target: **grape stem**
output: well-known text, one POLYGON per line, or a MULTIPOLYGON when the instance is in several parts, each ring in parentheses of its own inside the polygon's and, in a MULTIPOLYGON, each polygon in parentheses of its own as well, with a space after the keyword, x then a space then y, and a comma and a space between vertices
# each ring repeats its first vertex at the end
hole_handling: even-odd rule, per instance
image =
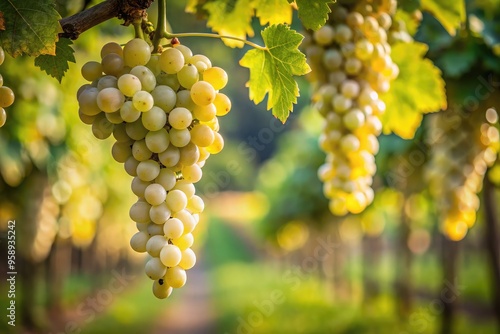
POLYGON ((166 0, 159 0, 158 3, 158 20, 156 29, 153 38, 152 42, 153 44, 153 52, 159 52, 159 45, 164 33, 167 29, 166 8, 166 0))
POLYGON ((231 36, 227 36, 209 33, 169 33, 165 31, 163 33, 163 37, 170 39, 177 37, 177 38, 188 37, 203 37, 223 39, 229 39, 239 41, 252 47, 261 50, 266 51, 269 49, 267 48, 247 40, 236 37, 231 36))
POLYGON ((139 38, 144 39, 144 35, 141 24, 141 21, 137 22, 135 22, 133 23, 135 34, 135 38, 139 38))

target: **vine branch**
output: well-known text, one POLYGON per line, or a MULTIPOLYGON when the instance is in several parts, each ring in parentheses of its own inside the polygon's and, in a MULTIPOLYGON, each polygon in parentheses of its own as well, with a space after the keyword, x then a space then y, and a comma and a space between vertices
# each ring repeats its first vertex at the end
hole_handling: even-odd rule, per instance
POLYGON ((125 20, 124 21, 123 25, 128 25, 146 16, 146 10, 154 0, 107 0, 105 1, 71 16, 61 19, 60 22, 63 32, 59 34, 60 37, 69 38, 73 40, 78 38, 80 34, 93 27, 103 22, 115 17, 125 20))

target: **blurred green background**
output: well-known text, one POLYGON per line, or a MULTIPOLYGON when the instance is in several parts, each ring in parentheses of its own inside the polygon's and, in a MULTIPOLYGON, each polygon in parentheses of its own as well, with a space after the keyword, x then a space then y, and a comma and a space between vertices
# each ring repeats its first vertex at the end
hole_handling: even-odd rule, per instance
MULTIPOLYGON (((284 126, 266 111, 263 104, 256 106, 249 101, 247 88, 248 72, 237 64, 245 50, 227 48, 218 40, 196 38, 181 40, 195 52, 204 54, 230 74, 230 83, 224 92, 232 99, 233 111, 219 121, 226 145, 222 153, 210 158, 204 169, 204 176, 197 188, 206 201, 206 209, 196 231, 195 251, 198 257, 197 266, 189 271, 187 284, 166 300, 158 300, 151 294, 151 282, 143 272, 145 256, 133 252, 128 245, 136 227, 127 215, 134 196, 129 187, 130 178, 110 154, 112 140, 98 141, 78 118, 76 91, 84 82, 79 73, 82 63, 99 58, 100 47, 110 41, 124 43, 133 36, 133 28, 120 26, 118 20, 111 20, 82 35, 75 43, 77 64, 72 64, 62 86, 35 68, 32 59, 7 59, 1 69, 4 80, 16 92, 17 102, 9 108, 7 125, 0 130, 0 225, 2 254, 6 253, 7 220, 15 218, 17 243, 16 328, 6 325, 7 284, 3 275, 0 290, 2 310, 1 333, 190 333, 280 334, 285 333, 438 333, 448 305, 454 304, 453 333, 498 333, 500 329, 493 306, 495 282, 491 279, 491 265, 485 243, 486 231, 481 207, 476 225, 462 242, 456 243, 445 239, 439 231, 436 209, 418 172, 408 177, 421 187, 399 189, 389 182, 398 172, 398 165, 409 152, 428 153, 420 132, 413 141, 404 141, 393 136, 382 136, 378 161, 379 169, 375 182, 376 196, 374 202, 363 214, 338 219, 330 215, 316 171, 325 159, 317 144, 321 118, 308 107, 312 88, 300 78, 301 98, 288 122, 284 126)), ((204 23, 183 12, 183 3, 169 1, 169 21, 175 32, 207 31, 204 23)), ((432 32, 432 42, 424 30, 436 26, 432 18, 424 18, 420 39, 437 44, 444 35, 437 29, 432 32)), ((79 9, 80 1, 68 1, 67 13, 79 9)), ((2 275, 7 272, 6 261, 1 260, 2 275)))

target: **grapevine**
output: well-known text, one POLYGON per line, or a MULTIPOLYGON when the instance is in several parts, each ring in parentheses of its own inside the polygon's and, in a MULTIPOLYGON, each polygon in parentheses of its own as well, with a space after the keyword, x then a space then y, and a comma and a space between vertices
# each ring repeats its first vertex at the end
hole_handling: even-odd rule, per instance
POLYGON ((116 139, 111 152, 116 161, 124 164, 125 171, 132 177, 131 188, 138 199, 130 209, 130 218, 135 221, 138 232, 130 239, 131 247, 138 252, 147 252, 151 257, 145 265, 146 275, 153 280, 153 294, 159 298, 167 298, 174 288, 181 288, 186 282, 186 272, 195 265, 196 257, 191 247, 194 241, 193 233, 204 207, 203 199, 195 194, 195 184, 202 178, 202 166, 210 155, 219 153, 225 144, 219 132, 218 116, 223 116, 231 110, 231 103, 228 96, 218 91, 226 86, 228 78, 225 70, 214 66, 206 56, 193 53, 187 46, 178 44, 164 48, 160 54, 151 54, 151 47, 146 41, 137 38, 129 41, 124 47, 112 42, 102 46, 100 62, 92 61, 82 66, 82 76, 92 83, 82 86, 77 94, 80 108, 79 113, 82 122, 91 125, 96 138, 105 139, 112 135, 116 139))
MULTIPOLYGON (((0 127, 3 127, 6 122, 7 116, 5 109, 13 104, 15 96, 12 90, 8 87, 3 85, 3 78, 0 73, 0 127)), ((0 45, 0 65, 2 65, 5 59, 5 54, 3 49, 0 45)))
POLYGON ((371 187, 376 169, 374 155, 380 150, 377 137, 382 131, 381 115, 385 112, 385 105, 378 95, 387 92, 390 88, 390 82, 398 76, 398 67, 391 59, 391 48, 389 41, 403 40, 411 38, 404 30, 404 26, 393 20, 390 14, 394 12, 394 8, 375 7, 364 1, 355 6, 335 5, 326 25, 314 32, 308 34, 305 49, 312 68, 310 80, 316 84, 313 100, 315 107, 326 120, 319 141, 321 149, 327 154, 326 161, 319 169, 318 176, 324 183, 324 194, 330 199, 329 208, 333 214, 342 216, 348 213, 360 213, 373 201, 374 193, 371 187), (394 33, 397 28, 403 32, 394 33))

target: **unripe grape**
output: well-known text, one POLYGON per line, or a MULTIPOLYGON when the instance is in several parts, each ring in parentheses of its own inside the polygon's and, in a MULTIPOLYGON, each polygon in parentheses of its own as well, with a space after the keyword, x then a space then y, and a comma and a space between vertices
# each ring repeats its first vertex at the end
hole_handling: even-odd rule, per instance
POLYGON ((161 70, 169 74, 175 74, 180 71, 183 67, 185 62, 184 57, 182 53, 179 49, 175 48, 170 48, 162 52, 160 56, 159 63, 161 70))
POLYGON ((132 68, 139 65, 146 65, 151 57, 151 50, 149 45, 146 41, 136 38, 126 43, 123 49, 123 57, 125 65, 132 68))

